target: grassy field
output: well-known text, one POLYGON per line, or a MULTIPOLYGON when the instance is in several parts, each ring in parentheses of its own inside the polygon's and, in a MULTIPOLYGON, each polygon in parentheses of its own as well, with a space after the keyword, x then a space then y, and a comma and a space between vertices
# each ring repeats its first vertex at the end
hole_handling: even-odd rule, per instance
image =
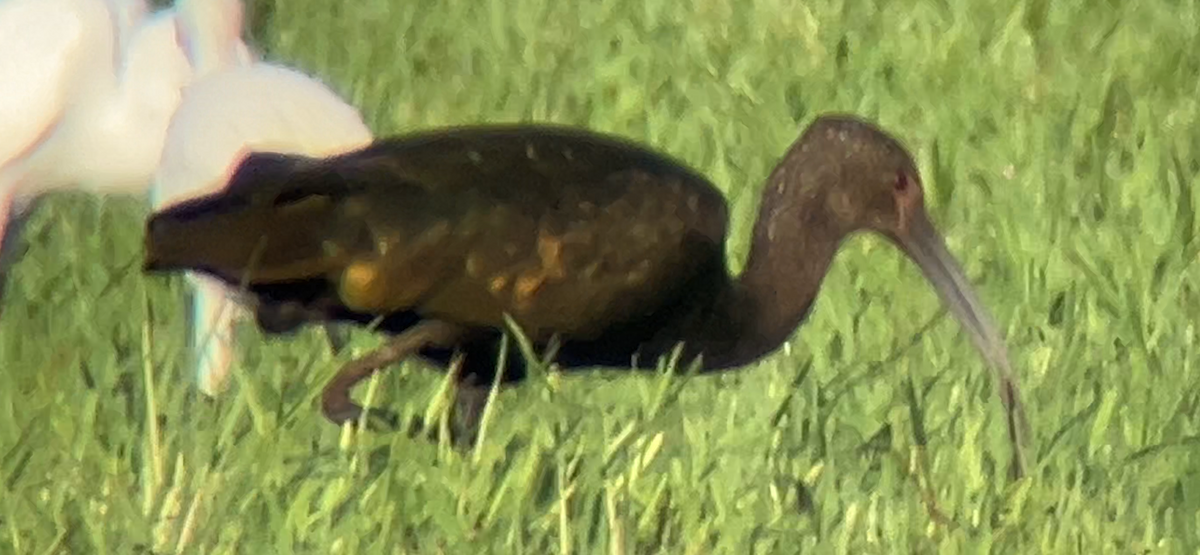
MULTIPOLYGON (((315 404, 321 386, 350 354, 333 357, 317 332, 268 342, 247 325, 234 387, 215 403, 198 397, 185 364, 181 281, 140 276, 141 201, 58 194, 32 216, 25 238, 29 248, 10 279, 0 325, 0 553, 44 553, 523 553, 696 554, 797 553, 1199 553, 1200 541, 1200 267, 1194 192, 1200 176, 1200 2, 1152 0, 1138 3, 1029 0, 1014 2, 904 0, 871 4, 831 0, 601 0, 591 1, 279 0, 255 4, 256 39, 267 56, 324 77, 358 107, 377 134, 472 122, 553 121, 614 132, 653 144, 704 171, 727 193, 732 209, 731 265, 741 268, 762 180, 801 127, 822 111, 848 111, 876 120, 902 138, 919 160, 933 217, 1001 323, 1030 408, 1035 462, 1030 478, 1010 485, 1001 408, 983 364, 955 323, 940 315, 937 299, 910 262, 877 238, 857 237, 845 243, 808 322, 778 354, 737 373, 690 379, 611 373, 539 378, 499 394, 479 449, 464 453, 400 434, 347 434, 323 421, 315 404)), ((436 409, 442 378, 414 362, 371 382, 372 402, 415 416, 436 409)), ((352 345, 360 353, 380 339, 363 331, 352 345)))

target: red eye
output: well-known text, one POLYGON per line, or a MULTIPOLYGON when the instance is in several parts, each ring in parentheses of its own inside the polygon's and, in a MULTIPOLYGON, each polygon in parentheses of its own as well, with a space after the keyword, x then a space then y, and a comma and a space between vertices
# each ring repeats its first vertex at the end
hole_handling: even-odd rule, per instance
POLYGON ((898 192, 903 192, 907 190, 910 184, 910 180, 908 176, 905 172, 902 171, 897 173, 894 185, 894 189, 898 192))

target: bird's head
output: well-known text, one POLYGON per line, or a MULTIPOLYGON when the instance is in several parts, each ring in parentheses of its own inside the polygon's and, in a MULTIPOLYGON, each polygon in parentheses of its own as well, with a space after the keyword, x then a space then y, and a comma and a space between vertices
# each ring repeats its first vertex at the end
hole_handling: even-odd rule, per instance
POLYGON ((886 236, 913 260, 971 334, 975 344, 991 363, 1007 366, 1005 350, 999 334, 968 282, 958 263, 946 248, 942 236, 933 226, 925 209, 921 178, 911 155, 897 140, 876 126, 851 116, 827 115, 815 120, 790 150, 782 167, 800 180, 799 194, 813 195, 824 200, 824 214, 843 235, 864 229, 886 236))
POLYGON ((820 213, 833 226, 845 234, 864 229, 880 233, 900 242, 928 222, 924 208, 922 184, 919 173, 911 156, 901 144, 882 130, 862 120, 850 116, 826 115, 814 121, 792 147, 776 171, 774 183, 793 182, 795 186, 787 186, 786 195, 822 198, 825 210, 820 213))
POLYGON ((770 214, 783 225, 824 225, 834 237, 841 237, 860 230, 872 231, 887 237, 915 262, 968 332, 974 344, 1001 378, 1001 395, 1008 401, 1015 393, 1004 343, 995 325, 970 285, 958 263, 946 248, 943 238, 931 223, 924 205, 922 181, 912 157, 898 141, 879 128, 852 116, 828 115, 817 118, 791 148, 773 175, 764 199, 764 210, 770 201, 790 208, 785 218, 770 214), (812 214, 801 214, 801 207, 809 208, 812 214))

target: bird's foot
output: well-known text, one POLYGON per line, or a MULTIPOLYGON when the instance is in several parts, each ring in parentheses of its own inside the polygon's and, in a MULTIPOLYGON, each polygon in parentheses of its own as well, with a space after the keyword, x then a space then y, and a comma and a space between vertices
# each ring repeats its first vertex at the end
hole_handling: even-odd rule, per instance
POLYGON ((915 468, 910 470, 914 474, 921 500, 931 521, 939 526, 949 529, 957 529, 957 523, 943 512, 937 500, 936 491, 929 476, 924 447, 919 445, 913 455, 911 463, 915 468))
POLYGON ((329 398, 327 396, 323 401, 322 411, 326 418, 336 425, 341 426, 347 423, 357 424, 361 422, 365 422, 365 428, 372 431, 381 432, 395 431, 400 428, 400 418, 398 414, 392 411, 374 408, 366 409, 347 398, 343 399, 329 398), (362 419, 366 413, 366 420, 362 419))
MULTIPOLYGON (((410 418, 408 422, 403 422, 397 413, 385 409, 369 408, 351 402, 343 404, 327 405, 322 409, 326 418, 336 425, 341 426, 350 423, 356 426, 362 421, 365 425, 363 429, 379 433, 401 432, 411 438, 422 438, 433 443, 438 443, 442 435, 442 430, 439 421, 428 422, 420 417, 410 418)), ((477 436, 477 426, 472 422, 463 422, 461 417, 451 413, 446 432, 446 438, 450 445, 459 450, 467 450, 472 446, 477 436)))
MULTIPOLYGON (((415 354, 423 347, 429 345, 450 345, 462 332, 457 326, 436 321, 426 321, 395 337, 387 343, 368 354, 345 365, 325 387, 322 396, 322 412, 332 422, 339 425, 358 420, 362 417, 363 408, 351 399, 350 392, 354 386, 381 368, 415 354)), ((399 418, 393 413, 371 409, 369 417, 383 412, 385 420, 389 418, 394 422, 393 429, 398 428, 399 418)))

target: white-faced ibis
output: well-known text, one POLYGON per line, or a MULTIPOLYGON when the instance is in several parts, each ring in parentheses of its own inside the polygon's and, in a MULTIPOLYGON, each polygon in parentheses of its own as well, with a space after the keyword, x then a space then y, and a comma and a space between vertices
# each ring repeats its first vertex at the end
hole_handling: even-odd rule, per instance
MULTIPOLYGON (((379 327, 395 335, 385 346, 345 366, 323 391, 322 408, 328 419, 340 423, 358 418, 363 410, 349 396, 350 387, 384 366, 415 354, 445 365, 454 351, 464 355, 460 376, 486 386, 494 376, 498 340, 508 314, 537 346, 558 339, 557 363, 564 369, 595 366, 652 368, 682 342, 685 362, 700 356, 700 371, 720 371, 745 365, 775 351, 804 320, 843 238, 864 229, 885 235, 919 265, 995 372, 1014 448, 1014 473, 1021 474, 1023 410, 1001 336, 926 215, 920 178, 912 158, 897 141, 873 125, 850 116, 828 115, 817 118, 789 149, 766 181, 746 268, 734 278, 725 266, 727 207, 714 185, 678 161, 618 138, 558 126, 502 125, 444 129, 379 140, 364 149, 324 159, 268 154, 251 155, 237 168, 226 190, 152 215, 147 221, 146 271, 198 270, 233 284, 243 283, 257 296, 259 323, 269 331, 285 331, 309 319, 382 321, 379 327)), ((519 356, 505 370, 509 382, 524 376, 519 356)))
MULTIPOLYGON (((232 47, 240 46, 241 0, 208 1, 210 6, 225 10, 208 9, 192 34, 199 38, 190 43, 189 53, 206 72, 185 89, 183 99, 170 124, 163 153, 150 195, 156 210, 223 188, 242 157, 256 150, 324 157, 362 147, 371 142, 373 136, 356 110, 320 81, 291 69, 262 62, 238 63, 232 47)), ((195 372, 201 391, 214 396, 224 388, 234 354, 231 322, 242 312, 233 298, 234 290, 222 281, 209 276, 189 273, 191 304, 190 336, 197 355, 195 372)))

